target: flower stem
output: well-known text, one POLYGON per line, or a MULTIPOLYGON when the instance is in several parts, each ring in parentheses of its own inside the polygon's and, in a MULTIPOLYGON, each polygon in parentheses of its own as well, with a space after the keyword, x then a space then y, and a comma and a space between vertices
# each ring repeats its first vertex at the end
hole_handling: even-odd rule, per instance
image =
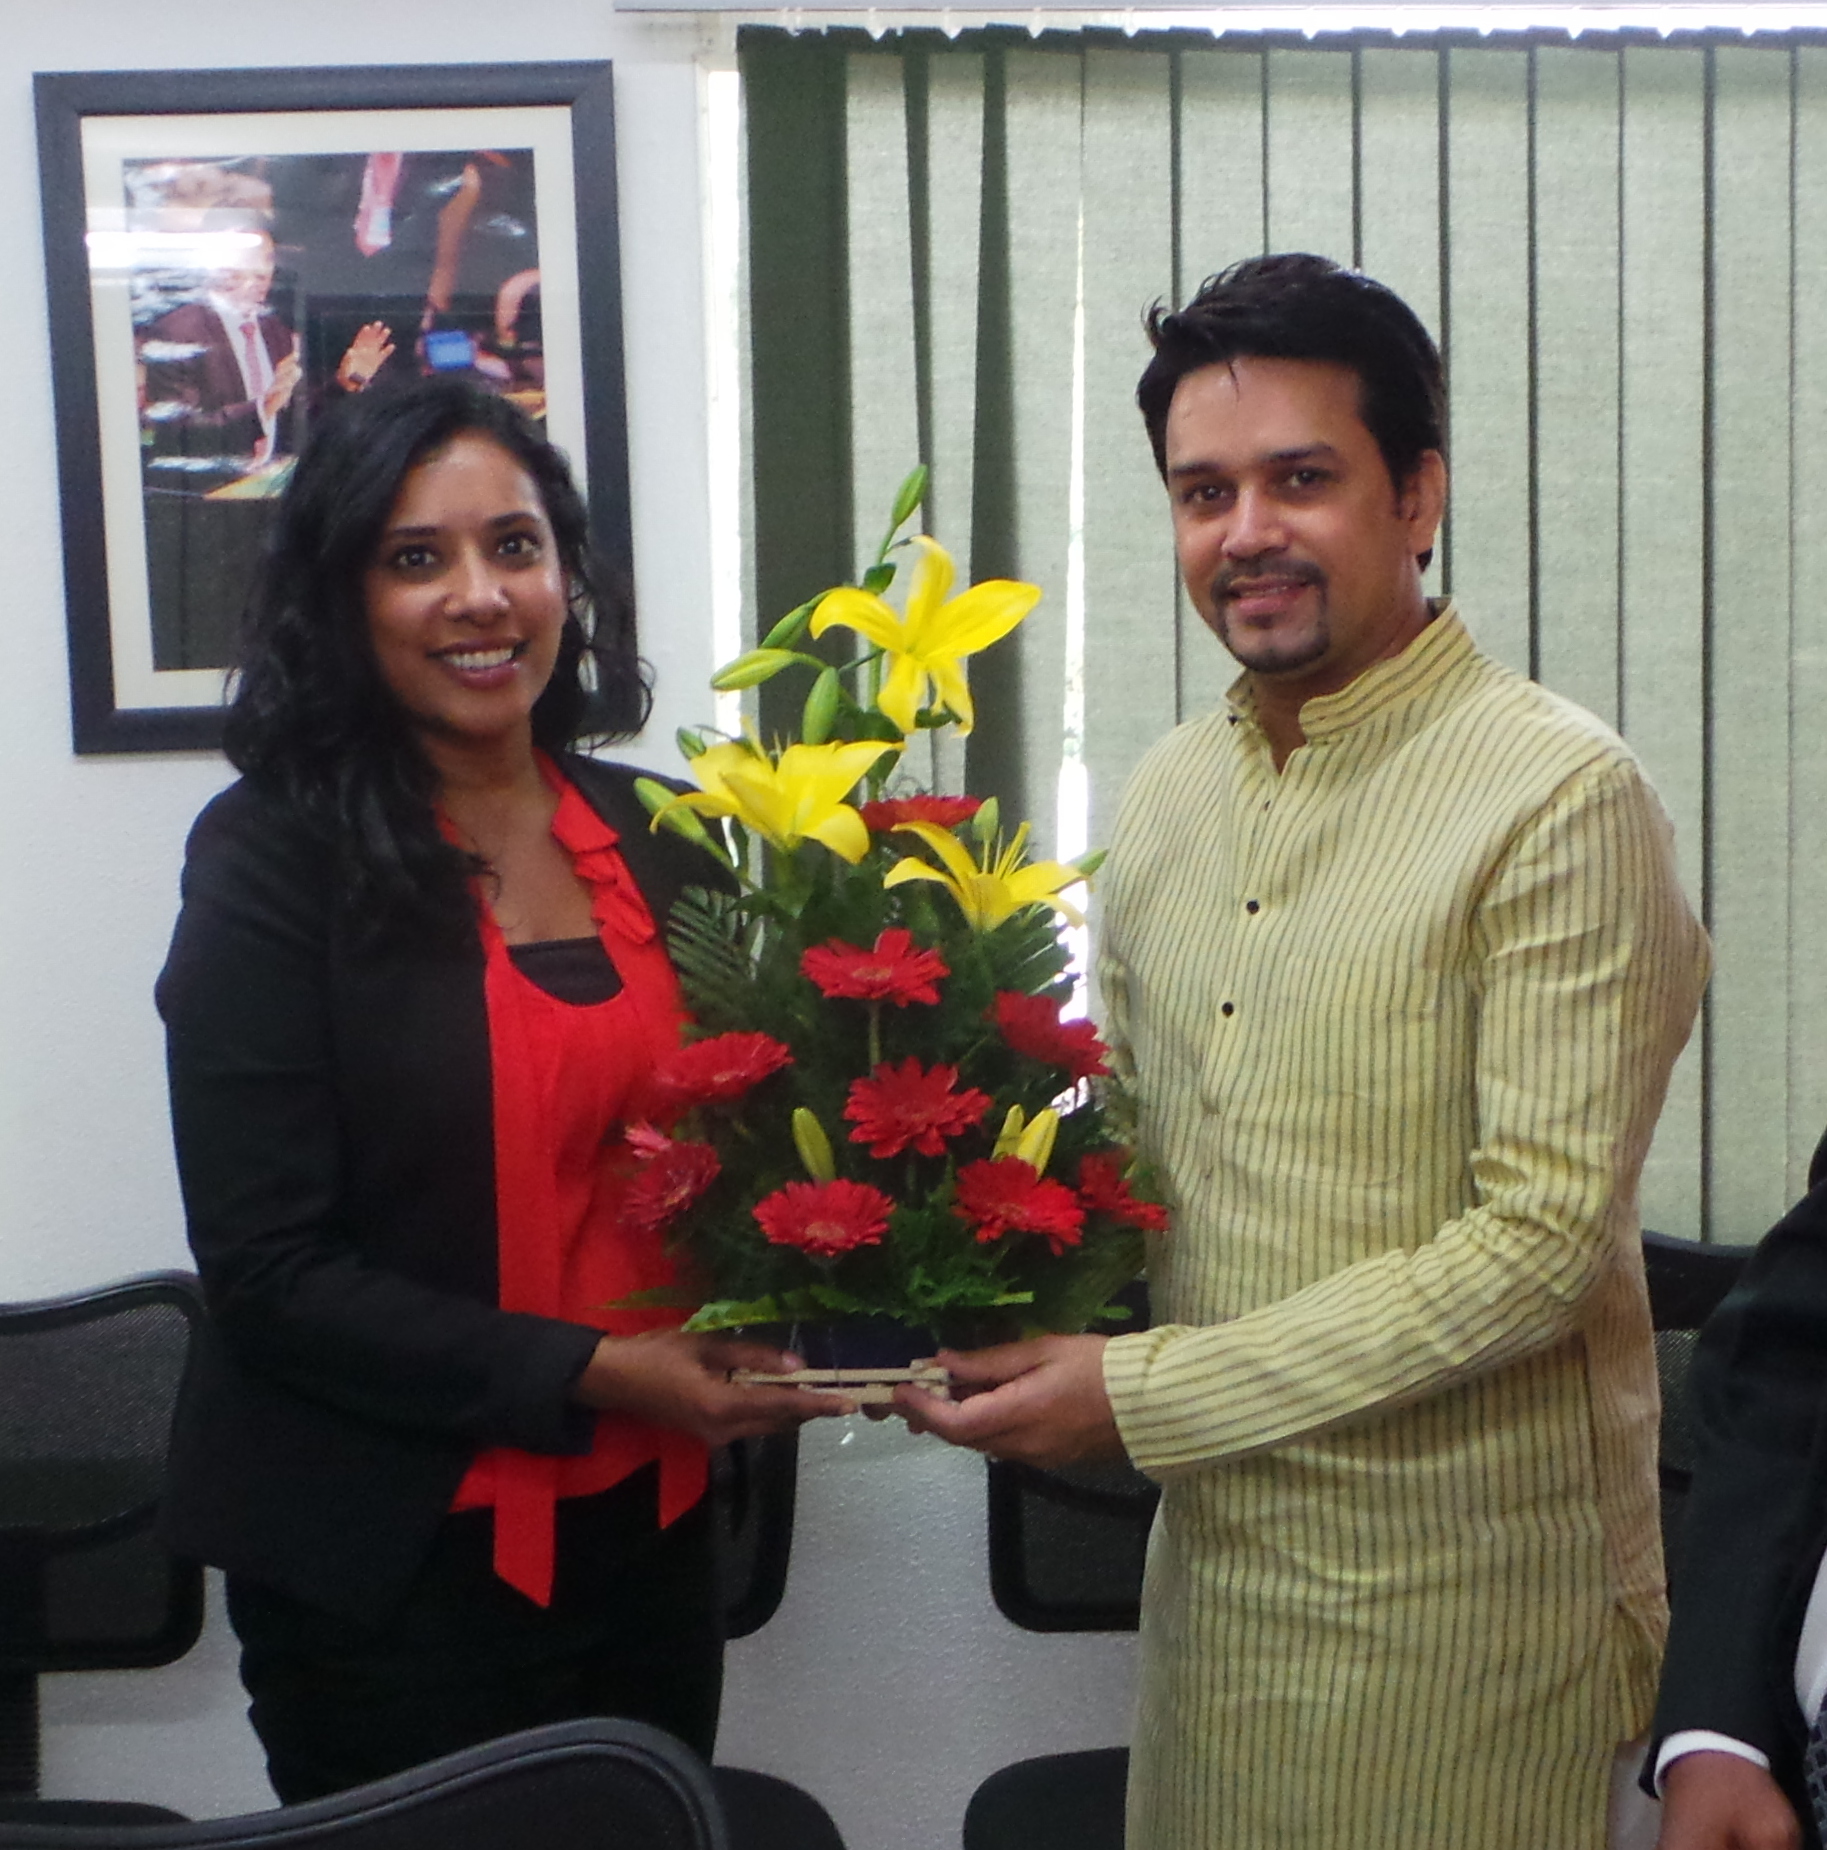
POLYGON ((872 1073, 881 1063, 882 1059, 880 1025, 881 1001, 872 999, 868 1005, 868 1049, 869 1067, 872 1073))

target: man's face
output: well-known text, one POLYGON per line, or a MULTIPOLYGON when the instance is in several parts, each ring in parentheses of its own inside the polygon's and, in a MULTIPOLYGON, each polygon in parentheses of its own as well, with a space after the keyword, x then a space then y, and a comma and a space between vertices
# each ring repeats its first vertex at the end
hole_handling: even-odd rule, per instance
POLYGON ((267 299, 275 273, 276 261, 274 245, 270 238, 263 235, 251 243, 217 274, 214 285, 218 293, 244 312, 257 312, 267 299))
POLYGON ((1360 413, 1360 381, 1351 368, 1327 362, 1246 357, 1193 371, 1177 386, 1166 424, 1166 464, 1179 566, 1200 616, 1244 667, 1258 675, 1296 687, 1304 699, 1341 689, 1376 661, 1405 647, 1424 618, 1416 556, 1432 545, 1444 504, 1445 464, 1430 450, 1412 479, 1398 490, 1360 413))

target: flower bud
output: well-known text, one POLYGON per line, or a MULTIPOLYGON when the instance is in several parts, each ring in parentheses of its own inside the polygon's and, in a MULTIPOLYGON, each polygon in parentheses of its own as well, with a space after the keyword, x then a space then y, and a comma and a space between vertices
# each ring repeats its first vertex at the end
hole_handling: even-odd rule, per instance
POLYGON ((992 1153, 994 1158, 1001 1158, 1015 1154, 1026 1124, 1025 1115, 1019 1104, 1009 1107, 992 1153))
POLYGON ((788 649, 804 632, 816 607, 823 597, 822 593, 797 607, 777 622, 762 640, 760 648, 772 650, 788 649))
POLYGON ((1038 1112, 1019 1137, 1014 1154, 1033 1168, 1037 1175, 1044 1174, 1053 1150, 1059 1123, 1059 1115, 1056 1109, 1049 1107, 1038 1112))
POLYGON ((891 511, 891 528, 896 530, 908 520, 924 499, 930 474, 925 464, 919 464, 905 478, 898 489, 891 511))
POLYGON ((834 1154, 828 1137, 815 1114, 808 1108, 801 1106, 794 1109, 791 1120, 793 1141, 805 1169, 815 1182, 829 1182, 835 1178, 834 1154))
POLYGON ((829 737, 841 704, 842 689, 836 668, 826 667, 816 678, 802 709, 801 740, 808 745, 824 743, 829 737))
POLYGON ((724 666, 712 677, 711 687, 720 692, 737 691, 762 684, 800 658, 794 651, 764 647, 747 652, 724 666))
POLYGON ((996 840, 1000 825, 999 804, 997 798, 991 797, 983 802, 971 819, 970 830, 975 841, 982 847, 988 847, 996 840))

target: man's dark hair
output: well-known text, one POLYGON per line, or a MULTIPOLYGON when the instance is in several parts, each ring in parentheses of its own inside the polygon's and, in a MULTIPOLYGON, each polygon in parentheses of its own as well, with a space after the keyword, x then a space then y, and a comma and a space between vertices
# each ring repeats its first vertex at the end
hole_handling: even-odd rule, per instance
POLYGON ((512 404, 461 380, 431 378, 353 395, 323 416, 284 493, 242 626, 238 671, 225 723, 224 748, 232 765, 299 811, 337 849, 357 915, 370 925, 449 922, 475 861, 443 840, 433 814, 438 780, 374 658, 362 582, 410 470, 463 434, 482 435, 507 450, 538 488, 567 585, 568 607, 553 675, 531 711, 534 744, 549 752, 631 734, 644 723, 650 702, 647 673, 636 652, 632 598, 591 554, 586 509, 561 455, 512 404))
POLYGON ((1331 362, 1351 368, 1361 381, 1360 413, 1398 489, 1408 483, 1427 450, 1445 451, 1446 405, 1441 360, 1434 342, 1412 310, 1386 286, 1320 256, 1293 252, 1245 259, 1205 281, 1184 308, 1169 312, 1157 303, 1146 319, 1154 352, 1136 392, 1159 470, 1166 474, 1165 435, 1169 409, 1180 379, 1199 368, 1247 357, 1331 362))

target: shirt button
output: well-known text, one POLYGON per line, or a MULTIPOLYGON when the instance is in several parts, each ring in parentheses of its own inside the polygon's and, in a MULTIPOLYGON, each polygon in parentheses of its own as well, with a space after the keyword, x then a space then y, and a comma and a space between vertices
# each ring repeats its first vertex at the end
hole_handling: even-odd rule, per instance
POLYGON ((1253 915, 1259 912, 1260 908, 1259 902, 1253 898, 1245 902, 1245 909, 1247 913, 1253 915))
POLYGON ((1221 1014, 1228 1018, 1234 1014, 1234 1003, 1227 1001, 1221 1005, 1221 1014))

